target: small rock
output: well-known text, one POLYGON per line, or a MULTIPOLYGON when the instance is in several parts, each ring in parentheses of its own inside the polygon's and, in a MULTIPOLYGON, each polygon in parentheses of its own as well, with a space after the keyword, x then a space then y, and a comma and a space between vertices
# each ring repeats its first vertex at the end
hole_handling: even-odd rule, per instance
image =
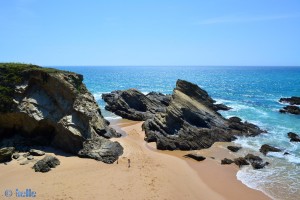
POLYGON ((0 151, 0 163, 8 162, 12 160, 12 156, 15 150, 15 148, 13 147, 3 147, 5 148, 1 148, 0 151))
POLYGON ((258 162, 252 162, 251 165, 254 169, 261 169, 265 167, 266 165, 266 163, 258 162))
POLYGON ((27 160, 33 160, 35 158, 31 155, 30 154, 27 158, 27 160))
POLYGON ((206 159, 206 158, 200 155, 196 154, 188 154, 183 157, 190 158, 191 158, 198 161, 202 161, 206 159))
POLYGON ((13 159, 18 159, 20 156, 20 154, 18 153, 14 153, 12 156, 13 159))
POLYGON ((241 148, 242 147, 233 146, 229 146, 226 148, 233 152, 236 152, 240 150, 241 148))
POLYGON ((286 152, 284 152, 284 155, 290 155, 290 153, 286 152))
POLYGON ((222 161, 221 159, 221 164, 223 165, 228 164, 232 164, 234 161, 230 159, 226 158, 225 157, 222 161))
POLYGON ((44 152, 40 150, 32 149, 29 151, 30 155, 37 156, 41 156, 45 155, 45 152, 44 152))
POLYGON ((31 155, 29 154, 31 153, 27 152, 23 154, 23 157, 27 158, 27 157, 31 155))
POLYGON ((273 147, 267 144, 263 144, 265 145, 262 145, 259 151, 265 155, 269 152, 281 152, 281 149, 273 147))
POLYGON ((234 163, 240 167, 244 165, 249 165, 249 164, 245 158, 241 157, 234 159, 234 163))
POLYGON ((56 157, 48 155, 47 155, 42 159, 38 161, 38 162, 34 164, 33 168, 35 171, 36 172, 40 172, 44 173, 49 171, 52 169, 50 168, 55 168, 56 166, 60 164, 60 162, 56 157))
POLYGON ((290 139, 291 142, 300 142, 300 138, 299 135, 295 134, 297 133, 290 132, 287 134, 290 139))

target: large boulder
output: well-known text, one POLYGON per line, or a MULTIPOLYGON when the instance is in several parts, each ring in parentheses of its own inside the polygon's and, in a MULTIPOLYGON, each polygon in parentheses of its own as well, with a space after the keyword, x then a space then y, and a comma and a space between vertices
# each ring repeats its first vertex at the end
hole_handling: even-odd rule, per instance
POLYGON ((13 147, 4 147, 6 148, 1 148, 0 151, 0 163, 7 162, 11 161, 12 159, 12 155, 14 154, 15 148, 13 147))
POLYGON ((268 162, 263 162, 263 159, 258 156, 256 156, 252 154, 247 154, 245 157, 246 160, 250 162, 252 167, 255 169, 261 169, 265 167, 265 166, 269 164, 268 162))
POLYGON ((60 165, 60 161, 55 157, 54 156, 46 155, 45 157, 34 164, 33 168, 35 171, 36 172, 40 172, 44 173, 50 171, 52 167, 53 168, 54 168, 58 165, 60 165))
POLYGON ((291 142, 300 142, 300 138, 299 135, 295 134, 297 133, 290 132, 287 134, 290 139, 291 142))
POLYGON ((97 139, 86 140, 83 145, 83 149, 79 151, 79 157, 87 158, 91 158, 97 160, 107 163, 111 164, 117 160, 119 156, 123 154, 123 147, 117 142, 111 142, 108 140, 101 138, 95 138, 97 139))
POLYGON ((271 146, 267 144, 263 144, 265 145, 262 145, 259 151, 265 155, 267 155, 268 152, 281 152, 281 149, 271 146))
POLYGON ((129 90, 122 91, 118 90, 107 94, 103 94, 102 97, 107 104, 105 107, 105 109, 114 113, 124 118, 132 120, 142 121, 154 117, 155 112, 164 112, 166 107, 169 103, 170 97, 169 95, 164 95, 160 93, 155 93, 153 92, 146 95, 135 89, 127 89, 129 90))
POLYGON ((280 100, 279 101, 283 103, 289 103, 291 105, 300 105, 300 97, 291 96, 293 97, 289 98, 280 98, 280 100))
POLYGON ((148 142, 156 142, 157 149, 166 150, 172 150, 176 149, 185 150, 201 149, 210 147, 215 142, 228 142, 234 140, 236 135, 239 136, 255 136, 263 132, 259 127, 247 122, 243 123, 240 119, 235 118, 232 120, 223 118, 220 113, 216 112, 213 99, 209 97, 208 93, 194 84, 182 80, 178 80, 174 89, 171 100, 165 112, 156 113, 154 118, 150 118, 145 121, 143 125, 146 135, 145 140, 148 142))
POLYGON ((30 143, 28 145, 50 145, 71 153, 76 154, 83 148, 84 141, 96 138, 100 138, 108 144, 113 142, 105 138, 121 136, 115 130, 109 127, 109 122, 105 120, 101 114, 100 109, 91 93, 87 89, 83 82, 83 76, 75 73, 53 69, 43 68, 33 65, 4 63, 0 63, 0 135, 0 143, 7 137, 11 138, 16 134, 20 136, 18 142, 30 143))

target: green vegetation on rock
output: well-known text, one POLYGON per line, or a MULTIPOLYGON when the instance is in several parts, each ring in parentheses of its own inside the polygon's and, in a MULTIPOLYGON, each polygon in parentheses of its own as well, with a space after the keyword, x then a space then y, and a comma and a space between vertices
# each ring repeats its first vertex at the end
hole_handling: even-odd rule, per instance
POLYGON ((45 68, 30 64, 14 63, 0 63, 0 112, 8 112, 12 109, 13 103, 13 97, 16 84, 17 85, 21 84, 24 80, 24 74, 32 70, 38 70, 43 72, 50 73, 65 72, 60 70, 49 68, 45 68))

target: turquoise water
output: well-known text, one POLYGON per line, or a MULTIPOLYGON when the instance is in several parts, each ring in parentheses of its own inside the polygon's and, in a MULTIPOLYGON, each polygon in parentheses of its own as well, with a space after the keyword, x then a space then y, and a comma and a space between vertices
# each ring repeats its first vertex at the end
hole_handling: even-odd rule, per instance
POLYGON ((276 199, 299 199, 300 191, 300 143, 290 143, 286 133, 292 131, 300 134, 300 116, 281 114, 277 111, 284 106, 277 101, 282 97, 300 96, 300 67, 85 67, 81 67, 55 67, 62 69, 76 72, 84 75, 84 81, 88 88, 94 95, 101 107, 103 115, 109 119, 117 116, 103 110, 105 104, 101 99, 101 94, 117 90, 121 90, 131 88, 135 88, 145 93, 155 91, 170 94, 175 86, 176 80, 181 79, 187 80, 197 84, 206 90, 215 99, 233 108, 232 110, 222 113, 225 117, 238 116, 243 119, 254 123, 267 130, 269 133, 253 138, 239 138, 235 142, 241 145, 247 149, 257 151, 261 145, 265 143, 279 147, 285 151, 291 154, 287 156, 282 156, 282 153, 272 153, 265 159, 270 159, 271 165, 264 169, 260 170, 253 170, 249 167, 245 167, 237 173, 237 178, 250 187, 261 190, 270 196, 276 199))

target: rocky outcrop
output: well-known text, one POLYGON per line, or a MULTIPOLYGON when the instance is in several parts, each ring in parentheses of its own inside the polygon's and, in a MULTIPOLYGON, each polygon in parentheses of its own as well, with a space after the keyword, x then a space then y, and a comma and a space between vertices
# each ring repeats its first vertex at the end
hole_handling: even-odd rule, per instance
POLYGON ((117 132, 109 127, 109 122, 102 117, 100 110, 93 96, 87 89, 83 83, 83 76, 75 73, 44 68, 36 66, 20 64, 0 64, 0 74, 3 78, 0 82, 1 89, 0 102, 0 138, 2 146, 6 137, 11 137, 19 138, 18 143, 30 143, 27 145, 50 145, 71 153, 76 154, 82 149, 85 141, 88 140, 102 141, 98 146, 102 144, 116 144, 106 138, 121 136, 117 132))
POLYGON ((265 155, 267 155, 268 152, 281 152, 281 149, 274 147, 271 146, 267 144, 263 144, 265 145, 262 145, 259 151, 265 155))
POLYGON ((232 146, 227 146, 227 149, 233 152, 236 152, 240 150, 241 148, 242 147, 232 146))
POLYGON ((290 106, 286 106, 279 110, 280 113, 288 113, 296 115, 299 115, 300 113, 300 108, 298 106, 288 105, 290 106))
POLYGON ((142 93, 135 89, 131 89, 123 91, 114 91, 110 93, 101 95, 103 99, 107 104, 105 109, 114 113, 124 118, 132 120, 143 121, 150 118, 153 118, 155 113, 160 112, 165 112, 166 107, 169 103, 170 99, 170 95, 165 95, 158 93, 153 92, 146 95, 142 93))
POLYGON ((111 164, 111 163, 115 162, 118 157, 123 154, 123 147, 117 142, 112 142, 106 139, 102 138, 96 138, 92 139, 89 139, 85 141, 83 145, 83 149, 79 151, 79 157, 87 158, 91 158, 100 161, 111 164))
POLYGON ((289 98, 280 98, 280 100, 279 101, 283 103, 289 103, 291 105, 300 105, 300 97, 291 96, 293 97, 289 98))
POLYGON ((298 115, 300 114, 300 108, 296 105, 300 105, 300 97, 296 97, 294 96, 290 98, 282 98, 278 101, 284 103, 288 103, 291 105, 286 106, 279 110, 280 113, 288 113, 298 115))
POLYGON ((46 155, 44 158, 35 163, 33 167, 32 167, 35 171, 36 172, 41 172, 43 173, 48 172, 52 169, 50 168, 54 168, 59 165, 60 165, 60 161, 55 157, 54 156, 46 155))
POLYGON ((290 132, 287 134, 290 139, 291 142, 300 142, 300 138, 299 135, 295 134, 297 133, 290 132))
POLYGON ((186 158, 191 158, 197 161, 202 161, 206 159, 205 157, 194 153, 191 153, 184 156, 186 158))
POLYGON ((15 148, 13 147, 4 147, 6 148, 1 148, 0 151, 0 163, 7 162, 11 161, 12 160, 12 156, 15 150, 15 148))
POLYGON ((228 142, 234 140, 236 135, 241 136, 255 136, 263 132, 263 131, 256 126, 248 122, 243 123, 240 119, 236 117, 228 120, 221 116, 216 110, 214 104, 215 101, 202 89, 196 85, 182 80, 178 80, 169 104, 166 108, 166 112, 156 113, 154 118, 147 119, 143 125, 146 135, 145 140, 148 142, 156 142, 157 149, 166 150, 172 150, 176 149, 185 150, 201 149, 210 147, 213 143, 218 141, 228 142))

